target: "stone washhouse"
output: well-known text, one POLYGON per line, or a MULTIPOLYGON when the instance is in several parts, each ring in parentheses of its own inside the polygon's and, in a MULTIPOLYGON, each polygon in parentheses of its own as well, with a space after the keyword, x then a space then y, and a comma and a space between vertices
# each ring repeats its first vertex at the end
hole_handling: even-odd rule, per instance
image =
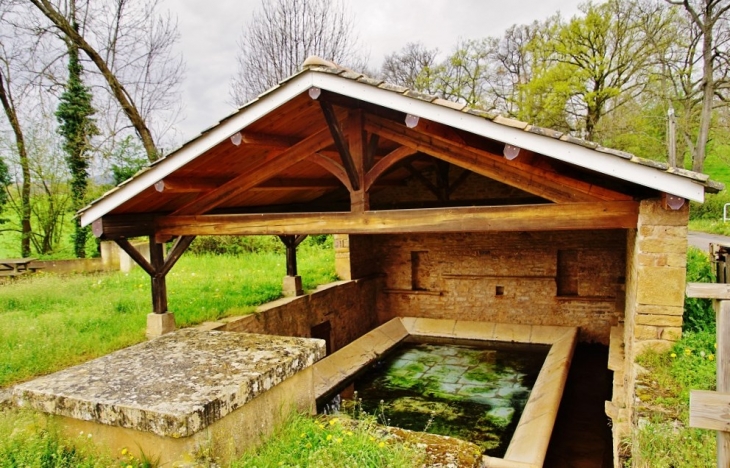
MULTIPOLYGON (((515 340, 528 341, 551 327, 577 327, 579 341, 610 345, 607 366, 614 374, 612 397, 604 406, 612 422, 615 455, 619 441, 629 435, 633 422, 636 356, 647 348, 665 349, 681 337, 689 200, 702 202, 706 193, 715 193, 723 187, 699 174, 596 145, 591 142, 383 82, 311 57, 300 71, 82 210, 81 219, 100 238, 117 242, 152 278, 153 311, 148 318, 148 335, 155 336, 174 330, 174 311, 167 311, 165 276, 196 235, 277 235, 288 246, 286 287, 293 296, 260 308, 257 314, 206 324, 205 329, 325 339, 328 355, 396 318, 447 320, 451 327, 474 322, 509 326, 515 340), (296 269, 296 246, 306 235, 335 234, 336 269, 341 280, 304 296, 296 269), (131 245, 128 239, 143 236, 149 238, 149 262, 131 245), (162 246, 173 239, 166 255, 162 246)), ((306 359, 320 359, 322 349, 306 359)))

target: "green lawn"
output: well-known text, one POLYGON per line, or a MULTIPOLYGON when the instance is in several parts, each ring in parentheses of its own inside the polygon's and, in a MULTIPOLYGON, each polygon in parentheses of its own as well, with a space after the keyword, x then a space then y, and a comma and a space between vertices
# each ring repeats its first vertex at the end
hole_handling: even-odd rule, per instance
MULTIPOLYGON (((151 310, 150 279, 141 269, 136 268, 128 274, 120 273, 59 275, 39 273, 8 280, 0 286, 0 387, 63 368, 144 340, 146 316, 151 310)), ((285 259, 282 253, 261 252, 238 256, 184 255, 167 277, 169 310, 175 313, 177 325, 183 327, 227 316, 249 313, 258 305, 280 297, 282 279, 285 274, 285 259)), ((299 271, 306 289, 335 280, 333 248, 303 244, 299 250, 299 271)))

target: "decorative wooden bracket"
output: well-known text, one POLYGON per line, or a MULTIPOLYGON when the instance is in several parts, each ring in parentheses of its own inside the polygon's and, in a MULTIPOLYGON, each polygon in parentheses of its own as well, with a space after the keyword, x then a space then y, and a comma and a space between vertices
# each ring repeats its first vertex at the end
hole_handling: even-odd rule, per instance
POLYGON ((296 248, 308 235, 280 235, 279 238, 284 244, 286 248, 287 276, 297 276, 297 267, 296 248))
POLYGON ((353 189, 356 191, 360 189, 357 170, 351 154, 343 131, 338 121, 332 105, 328 102, 319 99, 321 108, 338 152, 339 153, 353 189))
POLYGON ((196 236, 191 235, 187 236, 181 236, 176 239, 167 257, 164 257, 163 244, 156 242, 154 236, 149 236, 150 258, 149 263, 142 254, 125 238, 120 238, 114 240, 151 278, 151 285, 153 308, 153 312, 159 314, 163 314, 167 312, 167 299, 166 282, 165 277, 189 246, 196 236))

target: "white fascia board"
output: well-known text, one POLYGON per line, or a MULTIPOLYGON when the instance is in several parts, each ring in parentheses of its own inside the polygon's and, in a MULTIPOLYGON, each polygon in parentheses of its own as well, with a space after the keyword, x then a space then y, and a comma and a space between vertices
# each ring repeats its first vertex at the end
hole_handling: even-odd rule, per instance
POLYGON ((86 226, 110 212, 130 199, 195 159, 239 131, 240 131, 312 87, 312 77, 315 73, 304 73, 287 82, 233 116, 224 122, 214 127, 206 134, 198 137, 126 184, 89 207, 80 217, 81 226, 86 226))
POLYGON ((414 115, 495 140, 539 153, 558 160, 694 201, 703 202, 705 190, 703 186, 685 178, 574 144, 535 134, 492 122, 484 118, 396 93, 352 80, 317 72, 313 78, 313 85, 322 89, 414 115))

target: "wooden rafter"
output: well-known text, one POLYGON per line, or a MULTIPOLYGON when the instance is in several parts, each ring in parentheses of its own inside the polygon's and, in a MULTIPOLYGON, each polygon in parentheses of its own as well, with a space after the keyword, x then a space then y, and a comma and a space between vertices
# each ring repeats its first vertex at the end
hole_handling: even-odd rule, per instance
POLYGON ((274 177, 250 189, 251 192, 268 192, 275 191, 298 190, 328 190, 335 189, 342 186, 337 181, 329 178, 278 178, 274 177))
POLYGON ((638 203, 631 201, 576 203, 532 205, 446 208, 352 212, 232 215, 169 216, 157 220, 157 232, 159 236, 196 234, 201 235, 256 235, 331 234, 338 233, 361 234, 372 234, 428 232, 540 231, 594 229, 622 229, 635 227, 638 215, 638 203))
POLYGON ((320 153, 315 153, 308 157, 308 160, 318 165, 333 175, 351 192, 353 191, 351 181, 346 171, 342 166, 332 159, 320 153))
POLYGON ((170 194, 183 193, 194 193, 208 191, 216 188, 225 183, 228 179, 214 178, 174 177, 168 177, 157 182, 154 186, 157 192, 170 194))
POLYGON ((247 145, 254 146, 258 146, 270 148, 286 149, 296 144, 300 140, 287 136, 273 135, 261 133, 243 132, 242 134, 242 142, 247 145))
POLYGON ((320 100, 319 102, 336 148, 342 160, 343 165, 350 180, 350 184, 354 190, 358 190, 360 186, 358 178, 357 169, 353 159, 343 131, 340 125, 332 105, 324 100, 320 100))
POLYGON ((268 179, 305 159, 313 153, 331 144, 331 137, 329 129, 325 128, 315 133, 296 144, 281 152, 269 156, 259 164, 248 171, 232 179, 218 188, 202 195, 193 201, 175 211, 176 215, 202 214, 268 179))
POLYGON ((364 190, 368 191, 379 177, 385 172, 396 164, 404 159, 414 155, 417 151, 412 148, 405 146, 397 148, 381 159, 369 170, 365 176, 364 190))
POLYGON ((449 140, 439 135, 427 134, 380 117, 368 115, 366 121, 366 130, 406 146, 459 166, 463 168, 558 203, 630 200, 631 197, 567 177, 557 173, 536 168, 518 161, 510 161, 501 156, 460 143, 449 140))
POLYGON ((411 174, 413 176, 429 191, 438 199, 441 200, 440 193, 439 189, 429 180, 420 172, 414 168, 411 164, 407 163, 404 166, 411 174))

